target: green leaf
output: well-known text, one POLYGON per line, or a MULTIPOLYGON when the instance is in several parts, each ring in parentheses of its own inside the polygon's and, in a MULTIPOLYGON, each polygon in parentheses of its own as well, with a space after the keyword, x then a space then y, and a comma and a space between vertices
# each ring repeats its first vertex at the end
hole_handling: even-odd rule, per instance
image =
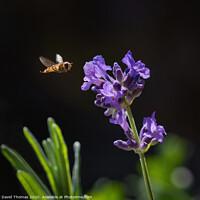
MULTIPOLYGON (((51 148, 49 142, 48 144, 47 140, 43 140, 42 143, 44 149, 49 161, 49 165, 52 169, 54 167, 56 163, 55 160, 54 155, 51 148)), ((48 139, 50 139, 49 137, 48 139)))
POLYGON ((53 130, 53 125, 55 122, 50 116, 47 120, 48 127, 49 133, 51 138, 47 138, 49 139, 47 140, 50 148, 51 148, 51 152, 52 152, 55 163, 54 172, 54 178, 56 182, 57 190, 58 188, 58 193, 61 195, 65 195, 66 193, 64 183, 65 181, 63 175, 61 163, 60 159, 61 159, 59 154, 60 150, 60 146, 57 133, 53 130))
MULTIPOLYGON (((61 130, 57 124, 53 123, 52 126, 54 142, 55 142, 57 149, 56 154, 58 169, 60 171, 61 175, 61 180, 63 188, 63 193, 67 195, 72 195, 72 184, 70 170, 69 162, 68 157, 68 151, 67 146, 64 140, 61 130)), ((48 121, 50 120, 49 118, 48 121)))
POLYGON ((48 189, 45 185, 33 170, 29 165, 23 158, 19 153, 5 145, 1 145, 1 149, 2 153, 8 160, 11 164, 16 170, 21 170, 30 174, 34 180, 39 186, 45 195, 51 195, 50 191, 48 189))
POLYGON ((47 140, 43 140, 42 143, 43 146, 46 154, 49 160, 50 164, 49 166, 51 170, 52 175, 53 173, 53 179, 54 177, 55 184, 60 195, 62 193, 59 190, 60 183, 59 178, 59 173, 58 169, 54 155, 54 149, 51 148, 51 138, 47 138, 47 140))
POLYGON ((39 198, 37 199, 42 199, 47 200, 46 195, 41 188, 37 183, 33 177, 28 173, 20 170, 17 171, 17 176, 19 180, 29 196, 33 196, 39 198))
POLYGON ((80 177, 80 152, 81 146, 79 142, 77 141, 73 144, 74 152, 74 157, 75 159, 73 168, 72 177, 73 193, 74 196, 78 196, 81 195, 82 191, 81 193, 80 177))
POLYGON ((48 178, 50 184, 55 195, 59 195, 54 179, 53 175, 50 168, 50 164, 42 149, 40 145, 32 134, 28 129, 29 128, 24 127, 23 132, 24 130, 24 134, 29 143, 30 143, 38 158, 45 171, 48 178))
POLYGON ((52 141, 54 144, 54 132, 53 134, 54 130, 53 132, 53 127, 52 127, 55 122, 53 118, 49 117, 47 120, 48 130, 52 141))

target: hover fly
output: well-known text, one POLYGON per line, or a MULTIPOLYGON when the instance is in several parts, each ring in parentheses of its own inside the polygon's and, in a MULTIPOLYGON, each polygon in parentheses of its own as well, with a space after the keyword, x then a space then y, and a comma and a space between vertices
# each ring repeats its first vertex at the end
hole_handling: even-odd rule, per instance
POLYGON ((54 72, 61 73, 66 72, 70 70, 71 70, 72 66, 72 63, 71 63, 67 61, 64 62, 62 57, 58 54, 56 54, 56 63, 55 63, 48 59, 42 56, 40 57, 39 58, 42 64, 47 67, 44 71, 39 71, 42 73, 47 73, 54 72))

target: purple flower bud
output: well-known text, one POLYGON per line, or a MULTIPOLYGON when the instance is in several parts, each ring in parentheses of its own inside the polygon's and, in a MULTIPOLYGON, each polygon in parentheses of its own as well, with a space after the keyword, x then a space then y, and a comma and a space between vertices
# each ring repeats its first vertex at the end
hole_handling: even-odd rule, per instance
POLYGON ((95 105, 100 107, 102 104, 102 102, 98 99, 94 101, 94 103, 95 105))
POLYGON ((138 85, 138 86, 134 91, 133 89, 132 95, 135 97, 139 97, 141 95, 144 85, 138 85))
POLYGON ((105 96, 104 95, 101 99, 102 102, 105 102, 106 100, 105 96))
POLYGON ((123 79, 123 74, 121 69, 118 69, 116 72, 116 79, 121 83, 123 79))
POLYGON ((144 142, 142 143, 141 144, 141 149, 145 150, 147 148, 148 144, 144 142))
POLYGON ((120 91, 121 90, 121 86, 119 82, 117 80, 115 83, 114 81, 113 87, 115 90, 116 91, 120 91))
POLYGON ((127 143, 131 148, 136 149, 140 146, 139 145, 135 140, 129 139, 127 142, 127 143))
POLYGON ((91 90, 94 92, 99 93, 99 92, 102 87, 100 86, 95 85, 93 86, 92 86, 91 90))
POLYGON ((132 103, 135 98, 132 94, 128 94, 125 98, 125 103, 127 106, 132 104, 132 103))
POLYGON ((131 139, 131 140, 124 141, 120 140, 114 141, 114 145, 121 149, 128 151, 133 150, 138 148, 139 146, 137 142, 131 139))
POLYGON ((139 88, 133 92, 132 93, 133 96, 135 97, 139 97, 141 95, 142 91, 142 89, 139 89, 139 88))
POLYGON ((105 97, 103 95, 98 93, 96 96, 97 99, 102 99, 100 98, 105 97))
POLYGON ((127 151, 133 150, 134 149, 130 147, 127 142, 121 140, 117 140, 116 142, 115 140, 113 144, 119 148, 127 151))
POLYGON ((133 77, 130 76, 130 73, 128 73, 125 77, 122 83, 124 87, 128 87, 129 85, 129 83, 130 85, 133 80, 133 77))
POLYGON ((129 128, 128 128, 126 132, 125 130, 125 133, 126 137, 130 140, 134 140, 134 138, 132 130, 129 128))
POLYGON ((132 92, 132 91, 136 89, 138 85, 137 84, 135 80, 134 80, 129 84, 128 89, 128 90, 132 92))
POLYGON ((123 73, 120 66, 119 67, 118 63, 115 62, 113 68, 113 74, 117 81, 118 80, 120 83, 122 81, 123 77, 123 73))

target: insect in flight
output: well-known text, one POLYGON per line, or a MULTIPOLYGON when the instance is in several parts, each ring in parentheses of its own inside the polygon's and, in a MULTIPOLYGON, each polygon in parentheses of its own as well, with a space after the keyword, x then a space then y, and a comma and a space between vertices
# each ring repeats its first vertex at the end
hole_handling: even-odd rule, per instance
POLYGON ((48 67, 43 71, 39 71, 42 73, 47 73, 54 72, 61 73, 65 72, 70 71, 72 67, 72 63, 71 63, 67 61, 63 61, 63 58, 58 54, 56 54, 56 63, 55 63, 48 59, 42 56, 39 57, 40 60, 42 64, 46 67, 48 67))

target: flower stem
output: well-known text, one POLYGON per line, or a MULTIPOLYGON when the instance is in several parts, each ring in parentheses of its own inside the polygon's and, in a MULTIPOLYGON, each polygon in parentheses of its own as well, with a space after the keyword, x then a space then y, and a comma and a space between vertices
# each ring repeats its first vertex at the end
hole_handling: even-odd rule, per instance
POLYGON ((126 109, 128 118, 133 132, 134 137, 137 143, 140 145, 140 142, 137 130, 134 119, 132 113, 130 106, 129 105, 126 109))
POLYGON ((142 169, 143 176, 146 188, 148 195, 149 200, 154 200, 153 192, 152 191, 150 181, 150 177, 149 177, 147 165, 144 153, 140 153, 139 155, 140 157, 140 161, 142 169))
MULTIPOLYGON (((150 177, 149 177, 147 165, 144 153, 137 153, 139 154, 141 166, 144 180, 148 196, 149 200, 154 200, 153 192, 152 191, 150 181, 150 177)), ((130 106, 129 105, 126 109, 128 118, 130 123, 130 125, 132 129, 134 137, 136 141, 140 146, 140 142, 137 130, 132 113, 130 106)))

